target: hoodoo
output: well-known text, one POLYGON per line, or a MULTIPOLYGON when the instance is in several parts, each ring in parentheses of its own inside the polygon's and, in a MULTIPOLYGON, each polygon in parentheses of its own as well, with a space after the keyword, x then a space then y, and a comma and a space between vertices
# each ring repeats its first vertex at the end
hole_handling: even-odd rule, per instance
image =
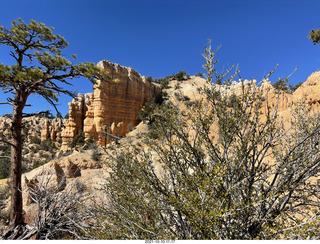
POLYGON ((138 114, 144 104, 160 94, 160 87, 148 81, 136 71, 131 68, 122 66, 105 60, 98 62, 98 66, 103 68, 109 77, 109 81, 98 80, 93 88, 94 93, 80 94, 69 104, 69 122, 65 124, 65 128, 62 132, 62 139, 63 141, 62 150, 67 149, 68 145, 80 131, 84 131, 86 139, 91 137, 100 145, 104 145, 106 140, 105 130, 107 130, 111 133, 123 136, 139 123, 138 114))

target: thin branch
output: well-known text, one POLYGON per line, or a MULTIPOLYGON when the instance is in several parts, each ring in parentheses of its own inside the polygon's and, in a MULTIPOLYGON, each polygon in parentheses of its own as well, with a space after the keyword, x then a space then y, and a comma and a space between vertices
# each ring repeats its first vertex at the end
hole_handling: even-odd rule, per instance
POLYGON ((0 105, 14 105, 12 103, 8 102, 0 102, 0 105))
POLYGON ((0 158, 6 158, 11 159, 11 157, 9 156, 0 156, 0 158))
POLYGON ((46 110, 48 111, 44 111, 33 113, 23 113, 23 118, 29 117, 36 116, 44 114, 48 115, 50 112, 50 110, 46 110))
POLYGON ((8 141, 0 138, 0 142, 2 142, 10 145, 11 146, 15 147, 15 145, 8 141))

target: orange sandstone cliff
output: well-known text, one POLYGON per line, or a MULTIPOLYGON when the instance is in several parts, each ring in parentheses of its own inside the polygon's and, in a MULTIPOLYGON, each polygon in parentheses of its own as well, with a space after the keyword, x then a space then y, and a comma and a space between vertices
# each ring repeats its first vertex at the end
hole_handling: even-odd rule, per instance
POLYGON ((103 68, 110 78, 110 82, 98 80, 93 88, 94 93, 80 94, 69 104, 69 120, 61 134, 62 140, 62 150, 68 149, 68 145, 79 132, 81 129, 85 134, 86 139, 91 137, 100 145, 105 145, 106 137, 105 131, 115 135, 123 136, 139 123, 138 114, 143 105, 147 102, 151 100, 161 92, 160 88, 152 83, 149 82, 136 71, 130 68, 104 60, 98 63, 98 66, 103 68))

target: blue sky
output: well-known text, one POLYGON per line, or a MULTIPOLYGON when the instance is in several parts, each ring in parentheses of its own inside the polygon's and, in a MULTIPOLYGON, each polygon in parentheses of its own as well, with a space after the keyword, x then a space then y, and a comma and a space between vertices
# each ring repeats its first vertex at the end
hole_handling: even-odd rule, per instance
MULTIPOLYGON (((79 62, 97 62, 104 59, 134 68, 142 75, 150 76, 157 78, 176 73, 180 70, 184 70, 191 75, 204 71, 202 67, 204 60, 201 55, 208 38, 213 37, 213 47, 222 45, 216 57, 220 61, 217 67, 218 71, 222 71, 230 67, 234 64, 239 64, 242 78, 250 79, 255 78, 259 80, 279 63, 278 71, 270 79, 275 82, 279 77, 287 76, 299 65, 299 69, 291 78, 290 83, 295 84, 301 81, 305 81, 310 74, 320 69, 320 46, 315 46, 307 37, 310 30, 320 28, 320 0, 134 0, 0 0, 0 25, 10 27, 11 21, 20 17, 27 23, 32 19, 46 24, 55 28, 54 33, 62 35, 70 45, 63 53, 68 57, 75 53, 79 62)), ((35 106, 26 108, 26 112, 54 109, 41 98, 34 96, 28 101, 35 106)), ((88 80, 82 79, 72 80, 75 86, 70 89, 83 93, 92 92, 92 85, 88 80)), ((7 64, 12 62, 7 50, 0 46, 0 62, 7 64)), ((68 110, 67 104, 72 99, 68 97, 61 97, 59 109, 64 116, 68 110)), ((0 106, 0 115, 11 112, 11 108, 6 106, 0 106)), ((0 101, 4 100, 4 95, 0 92, 0 101)))

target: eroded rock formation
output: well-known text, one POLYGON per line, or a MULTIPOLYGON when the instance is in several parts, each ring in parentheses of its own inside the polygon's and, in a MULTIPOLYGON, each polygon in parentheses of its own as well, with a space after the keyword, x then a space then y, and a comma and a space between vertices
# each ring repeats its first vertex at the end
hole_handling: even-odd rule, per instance
POLYGON ((139 121, 138 116, 139 111, 146 102, 151 100, 160 93, 160 88, 149 82, 137 72, 130 68, 104 60, 98 63, 98 66, 103 68, 110 78, 108 81, 97 80, 93 88, 95 92, 86 94, 79 94, 69 105, 69 121, 62 132, 63 145, 62 150, 67 149, 69 144, 80 131, 84 131, 86 139, 91 137, 100 145, 104 145, 106 141, 106 136, 105 131, 122 136, 129 132, 133 127, 137 125, 139 121))
MULTIPOLYGON (((22 132, 25 137, 25 143, 30 143, 32 137, 41 139, 41 141, 45 141, 49 139, 53 141, 59 141, 61 137, 61 132, 63 125, 66 121, 65 119, 55 118, 49 118, 33 116, 29 117, 23 119, 23 130, 22 132)), ((11 118, 4 117, 0 117, 0 132, 9 137, 10 133, 11 123, 11 118)))

